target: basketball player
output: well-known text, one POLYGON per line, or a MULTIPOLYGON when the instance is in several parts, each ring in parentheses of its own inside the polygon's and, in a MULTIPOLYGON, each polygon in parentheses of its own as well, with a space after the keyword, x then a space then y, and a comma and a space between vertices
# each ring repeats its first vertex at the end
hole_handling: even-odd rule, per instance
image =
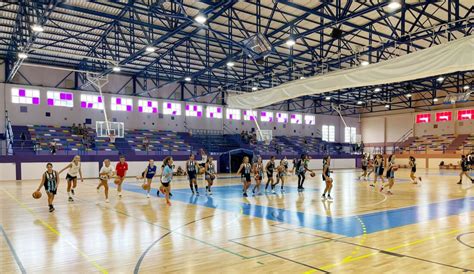
POLYGON ((416 174, 416 161, 415 157, 411 156, 409 158, 409 165, 411 169, 410 176, 411 180, 413 184, 418 184, 417 180, 422 181, 421 177, 419 177, 417 178, 415 174, 416 174))
POLYGON ((362 171, 363 171, 361 175, 360 175, 358 179, 360 180, 362 178, 365 180, 367 180, 367 174, 368 160, 367 155, 364 154, 361 161, 362 167, 362 171))
POLYGON ((117 192, 119 197, 122 197, 122 183, 124 182, 126 174, 128 170, 128 164, 125 160, 125 156, 121 155, 119 158, 119 163, 117 163, 116 168, 116 174, 118 181, 117 188, 117 192))
POLYGON ((188 161, 186 163, 186 168, 189 180, 189 185, 193 195, 196 194, 199 196, 198 186, 196 181, 197 177, 197 171, 199 170, 199 166, 195 161, 195 155, 191 154, 188 161))
POLYGON ((97 186, 97 190, 99 190, 101 186, 104 186, 105 194, 105 202, 109 204, 108 193, 109 188, 108 185, 108 180, 114 176, 114 171, 111 165, 110 164, 110 160, 106 158, 103 162, 103 166, 101 168, 99 172, 99 185, 97 186))
POLYGON ((205 166, 205 179, 207 182, 206 191, 208 195, 212 195, 211 187, 216 177, 215 173, 216 173, 214 165, 212 161, 213 161, 213 158, 212 157, 208 157, 205 166))
POLYGON ((267 190, 268 186, 273 184, 274 183, 273 174, 275 166, 275 156, 271 156, 270 161, 266 163, 265 169, 267 176, 267 182, 265 188, 265 192, 267 192, 267 190))
POLYGON ((173 175, 173 159, 170 155, 164 159, 163 164, 164 168, 163 169, 161 179, 161 185, 159 189, 165 196, 165 199, 168 206, 171 206, 171 201, 170 203, 169 195, 171 188, 171 183, 173 175))
POLYGON ((369 154, 367 157, 368 161, 368 172, 366 177, 367 181, 369 179, 371 174, 373 173, 375 168, 374 167, 374 162, 376 157, 374 155, 374 157, 372 160, 369 154))
POLYGON ((395 164, 395 155, 393 154, 389 156, 388 161, 387 169, 386 174, 388 181, 387 185, 383 185, 383 183, 380 190, 382 192, 384 188, 388 187, 389 188, 387 192, 387 194, 391 195, 393 194, 391 191, 392 188, 394 184, 395 164))
POLYGON ((59 175, 60 174, 67 169, 69 169, 66 176, 67 186, 68 202, 73 202, 74 201, 71 195, 75 195, 75 191, 74 191, 77 186, 77 177, 79 174, 82 183, 83 181, 82 171, 81 168, 80 157, 81 156, 77 155, 73 158, 73 161, 61 170, 59 171, 59 175))
POLYGON ((306 171, 312 172, 308 167, 309 160, 307 156, 308 155, 302 154, 300 159, 297 161, 296 166, 296 170, 298 178, 298 191, 303 191, 304 189, 303 185, 305 180, 305 175, 306 171))
POLYGON ((280 165, 277 168, 277 173, 276 177, 277 179, 275 183, 273 184, 272 185, 271 190, 272 188, 272 193, 274 194, 276 193, 275 188, 275 187, 278 183, 279 185, 280 179, 282 183, 281 188, 281 193, 284 193, 285 168, 283 161, 280 161, 280 165))
POLYGON ((459 176, 460 178, 458 183, 456 184, 462 184, 462 177, 465 176, 469 179, 470 179, 473 184, 474 182, 473 178, 469 176, 468 171, 469 173, 469 163, 467 157, 464 155, 462 155, 461 160, 461 164, 460 162, 461 167, 461 171, 459 176))
POLYGON ((146 168, 142 173, 141 179, 146 179, 147 189, 147 198, 150 198, 150 194, 151 186, 152 181, 156 174, 157 167, 156 166, 153 159, 150 159, 148 164, 146 168))
POLYGON ((48 199, 49 212, 53 212, 55 209, 53 205, 54 198, 57 192, 57 189, 60 181, 59 174, 57 171, 53 170, 53 166, 51 163, 47 163, 47 169, 43 174, 42 179, 36 191, 39 192, 42 186, 44 186, 48 199))
POLYGON ((283 156, 285 157, 281 160, 281 164, 284 166, 285 170, 285 175, 288 175, 289 167, 288 161, 286 156, 283 156))
POLYGON ((245 156, 243 159, 243 163, 240 166, 237 172, 237 174, 241 175, 242 180, 243 184, 243 195, 244 197, 248 197, 247 190, 251 184, 251 176, 252 168, 250 163, 249 162, 249 157, 245 156))
POLYGON ((253 195, 260 195, 260 186, 263 179, 264 173, 264 169, 263 165, 262 158, 259 156, 256 163, 254 163, 253 167, 253 171, 255 175, 255 178, 256 184, 253 189, 253 191, 252 189, 253 195), (257 188, 257 192, 255 191, 257 188))
POLYGON ((205 168, 208 158, 208 157, 204 149, 201 148, 200 151, 201 156, 201 160, 200 167, 204 168, 204 172, 202 174, 202 181, 204 185, 206 181, 206 177, 205 173, 206 169, 205 168))
POLYGON ((326 184, 325 189, 321 198, 323 199, 321 200, 326 200, 326 199, 330 201, 333 200, 330 194, 333 186, 333 179, 329 177, 331 172, 330 169, 330 163, 331 159, 330 156, 325 156, 323 159, 323 172, 322 176, 323 182, 324 180, 326 184), (327 196, 326 198, 326 194, 327 192, 327 196))
POLYGON ((381 154, 377 154, 375 157, 374 164, 374 182, 369 186, 376 187, 377 182, 377 178, 380 177, 382 184, 381 184, 383 187, 384 183, 385 183, 383 178, 384 164, 383 156, 381 154))

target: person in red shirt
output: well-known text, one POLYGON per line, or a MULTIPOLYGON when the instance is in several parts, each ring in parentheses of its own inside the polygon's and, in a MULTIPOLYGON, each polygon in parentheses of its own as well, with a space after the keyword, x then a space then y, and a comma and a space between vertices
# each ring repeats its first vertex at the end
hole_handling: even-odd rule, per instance
POLYGON ((122 197, 122 184, 125 178, 127 170, 128 170, 128 165, 125 160, 125 156, 121 155, 119 159, 119 163, 117 163, 116 168, 116 173, 117 177, 116 181, 118 194, 119 197, 122 197))

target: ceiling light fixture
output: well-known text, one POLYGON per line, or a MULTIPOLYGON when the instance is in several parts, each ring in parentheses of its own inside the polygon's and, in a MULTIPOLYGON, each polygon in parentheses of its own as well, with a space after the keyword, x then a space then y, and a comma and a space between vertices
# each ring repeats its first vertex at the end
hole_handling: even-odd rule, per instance
POLYGON ((18 54, 18 58, 23 59, 29 58, 28 57, 28 55, 26 53, 22 52, 21 52, 19 53, 18 54))
POLYGON ((375 92, 379 92, 383 89, 379 88, 375 88, 374 92, 375 90, 375 92))
POLYGON ((370 63, 367 61, 361 61, 360 65, 361 64, 363 66, 368 66, 370 63))
POLYGON ((206 16, 204 14, 200 13, 193 19, 198 23, 200 24, 204 24, 207 20, 206 16))
POLYGON ((436 81, 441 82, 443 82, 445 78, 441 76, 437 78, 436 81))
POLYGON ((37 32, 44 32, 44 29, 41 25, 35 24, 31 26, 32 31, 37 32))
POLYGON ((388 4, 388 8, 393 11, 400 9, 402 6, 400 2, 396 1, 392 1, 388 4))
POLYGON ((146 52, 150 52, 149 53, 155 52, 156 48, 152 46, 148 46, 145 48, 146 52))
POLYGON ((412 94, 406 94, 406 97, 410 98, 411 96, 412 98, 412 94))
POLYGON ((188 76, 184 78, 185 81, 190 82, 192 80, 191 77, 188 76))
POLYGON ((118 66, 115 66, 111 69, 115 72, 120 72, 121 70, 122 69, 118 66))
POLYGON ((289 47, 291 47, 295 45, 296 43, 295 39, 292 37, 291 37, 286 41, 286 45, 289 47))
POLYGON ((470 88, 469 85, 465 85, 463 88, 464 90, 468 90, 470 88))
POLYGON ((252 91, 257 91, 258 89, 258 87, 254 86, 253 88, 252 86, 252 91))
POLYGON ((226 65, 228 66, 226 67, 232 67, 236 64, 232 61, 228 61, 226 65))

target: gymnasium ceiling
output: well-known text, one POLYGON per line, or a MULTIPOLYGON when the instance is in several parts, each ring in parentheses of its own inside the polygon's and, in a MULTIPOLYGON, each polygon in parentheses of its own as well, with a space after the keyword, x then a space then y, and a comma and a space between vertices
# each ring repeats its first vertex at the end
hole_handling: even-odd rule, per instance
MULTIPOLYGON (((151 82, 155 90, 171 83, 187 84, 186 77, 191 77, 189 83, 202 87, 199 94, 182 94, 182 100, 193 100, 197 97, 211 95, 209 102, 221 103, 228 92, 251 92, 253 88, 263 89, 300 78, 361 65, 362 60, 374 63, 472 34, 474 22, 474 0, 458 0, 424 1, 406 0, 399 9, 391 10, 389 1, 304 0, 282 1, 188 1, 151 0, 125 1, 31 1, 22 0, 0 2, 0 58, 7 60, 7 80, 13 80, 12 74, 22 62, 47 65, 111 75, 113 66, 120 65, 122 75, 151 82), (258 62, 244 53, 243 41, 258 32, 263 34, 272 45, 272 51, 263 62, 258 62), (31 26, 35 23, 42 25, 45 32, 31 32, 31 26), (206 24, 199 24, 194 19, 200 13, 207 17, 206 24), (27 61, 19 60, 18 52, 28 52, 27 61), (285 42, 291 37, 295 38, 296 44, 290 48, 285 42), (150 53, 144 49, 152 45, 156 50, 150 53), (341 31, 340 36, 334 36, 334 28, 341 31), (225 65, 230 61, 234 63, 233 68, 225 65)), ((454 92, 462 92, 467 84, 472 87, 473 71, 444 76, 446 80, 426 79, 380 87, 382 91, 374 91, 374 87, 337 91, 330 94, 333 102, 343 105, 342 110, 352 114, 382 110, 389 101, 389 109, 428 107, 438 104, 432 99, 454 92), (355 100, 367 102, 363 108, 352 105, 355 100)), ((287 101, 273 106, 278 109, 299 110, 321 113, 332 112, 324 94, 287 101)))

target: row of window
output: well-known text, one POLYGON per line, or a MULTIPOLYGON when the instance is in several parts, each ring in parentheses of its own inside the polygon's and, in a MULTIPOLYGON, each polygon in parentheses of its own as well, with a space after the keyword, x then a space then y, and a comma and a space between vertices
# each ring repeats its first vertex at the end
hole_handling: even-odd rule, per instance
MULTIPOLYGON (((316 119, 315 115, 306 115, 295 113, 276 113, 276 115, 270 111, 260 111, 260 121, 265 122, 273 122, 275 118, 278 123, 283 123, 315 125, 316 119)), ((12 103, 19 104, 27 104, 40 105, 40 91, 34 89, 12 88, 12 103)), ((73 94, 69 92, 57 91, 47 91, 47 104, 51 106, 74 107, 73 94)), ((84 94, 80 94, 80 107, 86 109, 93 109, 104 110, 104 100, 100 95, 84 94)), ((256 121, 258 114, 256 110, 249 110, 231 109, 227 108, 225 115, 227 120, 241 120, 243 115, 243 120, 248 121, 256 121)), ((115 111, 133 112, 134 107, 132 98, 116 97, 111 97, 110 104, 110 110, 115 111)), ((154 100, 139 99, 137 104, 138 112, 145 113, 158 113, 159 102, 154 100)), ((162 111, 163 115, 172 115, 177 116, 182 115, 182 104, 175 102, 163 102, 162 111)), ((189 117, 194 117, 201 118, 204 114, 204 107, 201 105, 185 103, 185 115, 189 117)), ((205 113, 206 117, 212 119, 222 119, 224 115, 223 112, 223 107, 217 106, 207 106, 205 113)))
MULTIPOLYGON (((436 122, 441 122, 452 121, 453 117, 453 112, 451 111, 441 111, 443 112, 439 112, 435 113, 435 116, 436 122)), ((457 120, 469 120, 474 119, 474 109, 466 109, 464 110, 458 110, 457 113, 457 120)), ((432 115, 429 113, 421 113, 416 115, 416 122, 417 124, 424 123, 430 123, 432 115)))

